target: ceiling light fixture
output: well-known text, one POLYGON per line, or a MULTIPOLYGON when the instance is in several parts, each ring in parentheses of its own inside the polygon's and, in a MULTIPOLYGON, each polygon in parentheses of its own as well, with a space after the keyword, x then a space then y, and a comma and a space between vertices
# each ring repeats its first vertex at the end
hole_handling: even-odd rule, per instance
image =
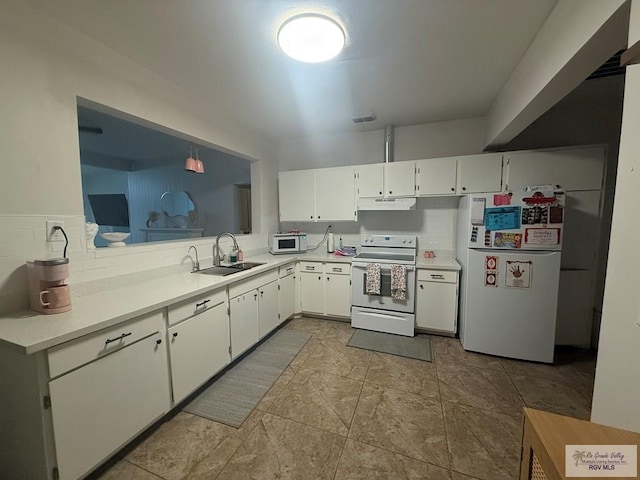
POLYGON ((308 63, 317 63, 327 61, 337 56, 345 46, 345 33, 341 26, 332 18, 323 14, 311 13, 307 13, 290 17, 280 26, 277 36, 278 45, 287 55, 297 60, 308 63))

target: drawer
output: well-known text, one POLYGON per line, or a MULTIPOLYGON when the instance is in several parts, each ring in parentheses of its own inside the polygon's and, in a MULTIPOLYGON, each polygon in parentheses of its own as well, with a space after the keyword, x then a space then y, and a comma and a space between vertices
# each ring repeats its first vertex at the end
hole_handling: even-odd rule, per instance
POLYGON ((56 377, 75 368, 93 361, 120 349, 154 333, 164 330, 164 319, 162 310, 152 314, 93 333, 52 348, 48 350, 49 373, 51 378, 56 377))
POLYGON ((346 263, 325 263, 325 274, 331 274, 350 275, 350 264, 346 263))
POLYGON ((227 301, 227 296, 226 289, 221 289, 214 292, 185 301, 175 305, 170 306, 168 309, 168 324, 173 325, 194 315, 200 313, 221 303, 227 301))
POLYGON ((293 263, 279 267, 279 278, 283 278, 287 276, 292 275, 295 273, 295 262, 293 263))
POLYGON ((229 299, 234 298, 251 290, 253 290, 272 282, 278 280, 278 270, 274 268, 274 269, 266 273, 241 281, 233 283, 229 286, 229 299))
POLYGON ((300 272, 318 272, 322 273, 323 269, 322 268, 322 263, 320 262, 308 262, 302 261, 304 262, 300 262, 300 272))
POLYGON ((417 278, 418 281, 428 281, 448 283, 457 283, 458 279, 458 272, 454 271, 440 270, 436 270, 418 269, 417 278))

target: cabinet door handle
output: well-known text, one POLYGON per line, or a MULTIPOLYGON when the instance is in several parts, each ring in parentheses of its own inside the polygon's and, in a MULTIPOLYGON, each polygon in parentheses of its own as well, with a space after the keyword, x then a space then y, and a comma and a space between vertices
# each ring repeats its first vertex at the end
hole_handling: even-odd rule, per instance
POLYGON ((254 294, 254 300, 258 299, 257 298, 257 294, 254 294))
POLYGON ((462 190, 465 191, 466 191, 466 187, 462 187, 462 190))
POLYGON ((317 219, 320 219, 322 217, 318 216, 317 219))
POLYGON ((172 335, 174 338, 178 336, 178 332, 174 332, 172 335))
POLYGON ((452 187, 451 190, 453 193, 455 190, 455 188, 452 187))
POLYGON ((421 284, 420 287, 420 289, 424 289, 424 285, 421 284))
POLYGON ((157 340, 156 341, 156 345, 159 345, 163 342, 161 341, 163 340, 159 339, 157 340))
POLYGON ((379 191, 379 195, 382 195, 384 193, 381 191, 379 191))
POLYGON ((321 276, 319 276, 318 279, 321 280, 321 276))
POLYGON ((261 291, 260 294, 261 298, 263 298, 264 291, 261 291))
POLYGON ((444 276, 440 274, 431 274, 431 278, 434 279, 444 279, 444 276))
POLYGON ((107 345, 113 342, 116 342, 121 340, 133 334, 130 332, 128 333, 124 333, 117 337, 112 339, 108 339, 105 341, 105 345, 107 345))
POLYGON ((313 216, 310 216, 311 219, 313 219, 313 216))
POLYGON ((392 193, 392 191, 389 191, 390 196, 392 193))
POLYGON ((327 281, 331 280, 330 279, 329 275, 328 277, 327 275, 327 281))
POLYGON ((335 272, 342 272, 342 269, 340 268, 334 268, 336 267, 332 268, 332 271, 335 272))
POLYGON ((210 299, 207 299, 199 303, 196 303, 196 308, 203 306, 210 302, 210 299))

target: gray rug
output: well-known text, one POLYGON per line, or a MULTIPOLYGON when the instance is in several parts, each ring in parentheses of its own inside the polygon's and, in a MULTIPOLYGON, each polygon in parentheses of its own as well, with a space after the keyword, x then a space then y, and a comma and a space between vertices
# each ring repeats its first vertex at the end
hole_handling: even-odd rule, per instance
POLYGON ((401 356, 431 362, 432 360, 430 339, 426 337, 410 337, 366 330, 357 329, 351 337, 347 344, 348 346, 401 356))
POLYGON ((311 333, 287 329, 281 329, 275 333, 257 348, 229 370, 187 405, 182 409, 186 412, 226 424, 235 427, 239 427, 257 405, 273 384, 310 338, 311 333))

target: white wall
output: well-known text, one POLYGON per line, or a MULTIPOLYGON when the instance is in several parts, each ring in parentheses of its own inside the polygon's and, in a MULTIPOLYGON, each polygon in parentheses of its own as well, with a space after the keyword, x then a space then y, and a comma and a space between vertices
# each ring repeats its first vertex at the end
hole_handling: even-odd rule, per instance
POLYGON ((486 145, 503 145, 511 140, 532 122, 571 91, 614 53, 624 46, 628 12, 625 0, 560 0, 493 103, 487 115, 488 123, 486 145))
POLYGON ((67 218, 71 239, 70 254, 73 282, 112 276, 168 264, 180 263, 183 256, 176 252, 162 253, 166 249, 171 252, 177 246, 186 253, 185 245, 132 246, 120 254, 127 261, 120 261, 114 251, 107 255, 84 251, 83 209, 76 110, 77 96, 114 108, 200 140, 207 146, 218 147, 258 161, 252 164, 251 175, 256 201, 253 206, 254 234, 245 240, 246 245, 265 245, 267 232, 277 221, 277 174, 275 145, 234 121, 231 112, 220 111, 74 30, 17 1, 7 1, 0 8, 0 56, 3 66, 0 70, 0 154, 3 159, 0 177, 0 224, 3 234, 0 244, 0 310, 26 305, 25 261, 31 258, 59 253, 59 244, 46 244, 44 234, 45 219, 50 216, 67 218))
MULTIPOLYGON (((279 146, 278 161, 280 171, 375 163, 384 162, 384 129, 371 131, 321 135, 282 141, 279 146)), ((472 118, 452 121, 406 126, 395 127, 395 140, 394 157, 397 161, 481 153, 484 146, 485 132, 485 118, 472 118)))
MULTIPOLYGON (((638 273, 640 269, 640 257, 637 253, 640 234, 640 218, 637 214, 637 206, 640 201, 640 137, 638 133, 640 126, 640 64, 627 67, 615 202, 614 206, 606 286, 605 291, 591 421, 640 432, 640 313, 638 297, 638 273)), ((629 46, 640 40, 640 1, 632 0, 629 46)))

